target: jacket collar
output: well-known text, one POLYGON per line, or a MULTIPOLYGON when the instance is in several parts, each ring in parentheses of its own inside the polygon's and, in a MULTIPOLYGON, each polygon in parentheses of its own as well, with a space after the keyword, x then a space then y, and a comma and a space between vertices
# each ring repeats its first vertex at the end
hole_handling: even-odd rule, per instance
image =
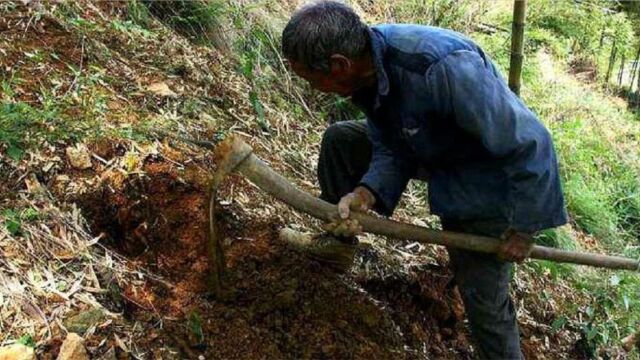
POLYGON ((374 27, 370 27, 368 31, 370 36, 373 60, 374 65, 376 69, 377 83, 377 94, 375 102, 375 106, 376 108, 380 106, 380 100, 381 96, 386 96, 389 92, 389 80, 384 65, 384 57, 387 46, 382 34, 374 27))

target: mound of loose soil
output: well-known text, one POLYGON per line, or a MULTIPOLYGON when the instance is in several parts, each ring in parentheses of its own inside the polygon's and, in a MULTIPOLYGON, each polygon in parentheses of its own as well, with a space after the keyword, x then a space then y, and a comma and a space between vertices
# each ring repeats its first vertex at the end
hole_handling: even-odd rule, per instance
MULTIPOLYGON (((233 203, 222 207, 217 220, 226 234, 227 285, 231 295, 223 301, 208 299, 206 286, 209 263, 206 255, 207 203, 206 178, 201 170, 191 166, 179 171, 172 163, 157 159, 143 165, 144 175, 126 175, 104 172, 100 188, 77 199, 96 233, 106 232, 108 245, 166 279, 172 285, 150 282, 141 287, 125 287, 123 304, 114 304, 114 311, 123 310, 126 318, 149 326, 148 336, 138 341, 150 351, 161 356, 194 357, 202 354, 207 358, 421 358, 432 356, 443 358, 465 358, 469 356, 461 303, 457 294, 449 285, 451 276, 445 267, 417 268, 401 275, 350 279, 283 247, 277 240, 277 229, 282 225, 267 219, 250 219, 233 203)), ((252 193, 256 190, 233 177, 230 181, 236 192, 252 193)))

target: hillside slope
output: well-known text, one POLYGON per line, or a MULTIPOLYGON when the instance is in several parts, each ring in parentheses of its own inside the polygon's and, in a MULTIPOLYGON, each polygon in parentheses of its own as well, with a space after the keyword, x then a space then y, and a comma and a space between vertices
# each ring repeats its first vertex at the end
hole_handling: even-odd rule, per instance
MULTIPOLYGON (((216 301, 208 295, 207 276, 210 265, 206 255, 207 207, 210 177, 218 166, 212 153, 159 134, 157 130, 217 142, 232 131, 251 143, 258 155, 304 190, 316 194, 315 165, 319 143, 327 118, 342 118, 354 112, 340 100, 312 92, 286 71, 277 49, 278 28, 295 3, 268 1, 257 5, 229 2, 222 26, 234 29, 225 34, 231 46, 209 47, 184 37, 180 32, 146 13, 139 2, 82 1, 23 3, 0 2, 0 222, 0 346, 19 340, 33 345, 42 359, 56 358, 67 331, 80 332, 92 357, 113 353, 118 358, 363 358, 427 358, 466 359, 474 355, 459 296, 452 285, 444 249, 366 236, 351 274, 339 275, 281 245, 276 232, 286 224, 316 231, 318 223, 279 204, 242 178, 233 176, 220 188, 218 221, 224 232, 230 296, 216 301)), ((547 266, 519 266, 513 282, 527 359, 582 358, 590 353, 581 318, 592 298, 588 293, 576 290, 547 266)), ((423 185, 411 184, 395 217, 399 220, 437 227, 437 220, 427 213, 423 185)), ((386 18, 389 7, 360 6, 371 18, 386 18)), ((618 347, 607 343, 604 350, 611 355, 623 354, 618 347)), ((583 248, 597 249, 585 241, 583 248)))

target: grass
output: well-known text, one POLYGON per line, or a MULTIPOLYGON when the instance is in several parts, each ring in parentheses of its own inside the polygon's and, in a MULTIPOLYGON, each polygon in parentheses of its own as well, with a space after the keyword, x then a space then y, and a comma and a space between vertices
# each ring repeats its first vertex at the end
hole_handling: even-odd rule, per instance
POLYGON ((159 19, 179 33, 197 44, 213 46, 219 48, 226 48, 224 35, 222 31, 222 19, 226 9, 226 5, 223 1, 215 0, 204 1, 196 0, 179 0, 173 1, 137 0, 131 2, 131 12, 133 19, 144 23, 149 18, 145 10, 140 4, 144 5, 148 12, 159 19))
MULTIPOLYGON (((637 149, 640 136, 640 123, 637 115, 627 109, 624 101, 608 95, 596 84, 584 84, 569 75, 568 65, 573 56, 565 50, 571 39, 545 28, 532 27, 528 32, 533 34, 528 43, 523 80, 524 86, 523 97, 525 101, 551 130, 559 160, 564 193, 572 222, 576 228, 597 240, 599 250, 640 259, 640 251, 638 247, 640 210, 640 159, 637 149)), ((563 278, 590 299, 590 305, 583 307, 568 307, 564 312, 566 316, 583 319, 577 325, 582 333, 587 350, 595 356, 605 356, 607 348, 619 344, 622 338, 636 331, 640 321, 639 313, 629 310, 640 304, 640 280, 633 273, 588 269, 577 271, 573 267, 547 262, 536 262, 529 265, 530 270, 543 273, 550 272, 554 278, 563 278)), ((544 232, 539 239, 542 244, 580 250, 585 246, 579 239, 562 228, 544 232)), ((477 39, 505 70, 508 66, 507 37, 478 35, 477 39)), ((628 355, 634 358, 639 357, 636 352, 628 355)))
POLYGON ((0 143, 6 147, 7 155, 15 160, 19 160, 26 150, 30 150, 44 145, 59 142, 79 141, 85 137, 100 135, 101 124, 106 112, 106 95, 97 89, 102 77, 101 69, 95 68, 91 69, 85 74, 81 74, 79 70, 70 65, 69 70, 75 77, 74 85, 64 92, 56 87, 48 88, 41 85, 36 102, 21 100, 12 90, 13 86, 18 86, 24 81, 14 76, 2 80, 2 88, 7 90, 0 100, 0 143))

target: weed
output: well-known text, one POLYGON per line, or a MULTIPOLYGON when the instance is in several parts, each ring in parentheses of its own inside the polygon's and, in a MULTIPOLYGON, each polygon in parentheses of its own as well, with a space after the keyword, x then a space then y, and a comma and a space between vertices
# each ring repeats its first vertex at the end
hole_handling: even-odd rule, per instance
POLYGON ((9 233, 14 236, 20 234, 21 230, 21 223, 19 215, 17 211, 13 209, 7 209, 3 212, 4 222, 4 226, 9 233))
MULTIPOLYGON (((178 0, 174 1, 150 0, 142 0, 142 2, 147 8, 149 13, 153 15, 182 35, 186 37, 197 44, 210 45, 219 48, 226 48, 225 40, 221 31, 222 17, 225 13, 225 4, 221 1, 178 0)), ((139 6, 135 4, 134 9, 139 6)), ((138 18, 140 14, 138 11, 138 18)))
POLYGON ((20 344, 33 348, 35 348, 36 344, 36 343, 32 335, 28 334, 25 334, 17 340, 17 343, 20 344))
POLYGON ((116 19, 111 22, 111 27, 115 30, 126 34, 132 39, 136 37, 148 38, 152 36, 153 33, 146 29, 142 27, 134 21, 130 20, 123 21, 116 19))
POLYGON ((536 242, 540 245, 548 246, 568 250, 576 250, 576 245, 575 241, 565 228, 561 227, 562 228, 548 229, 541 232, 536 238, 536 242))
POLYGON ((128 9, 127 14, 128 20, 132 21, 144 27, 149 27, 151 20, 151 15, 147 7, 139 0, 132 0, 128 2, 128 9))
POLYGON ((5 79, 2 83, 2 88, 7 89, 0 101, 0 144, 5 145, 7 155, 15 160, 21 160, 25 150, 39 146, 45 143, 53 143, 59 141, 77 140, 100 131, 99 123, 106 112, 106 105, 107 97, 97 88, 103 81, 104 70, 89 66, 82 74, 77 67, 68 64, 68 69, 73 72, 76 80, 65 94, 57 94, 58 87, 47 88, 42 86, 38 95, 40 106, 22 101, 15 101, 11 87, 20 84, 21 80, 14 77, 10 82, 5 79))
POLYGON ((57 121, 59 113, 54 109, 44 110, 37 109, 24 102, 0 102, 0 143, 4 143, 7 147, 7 154, 15 160, 19 160, 27 147, 35 142, 36 133, 52 140, 61 138, 66 135, 64 129, 54 126, 57 121))
POLYGON ((27 208, 19 212, 18 210, 9 208, 10 209, 6 209, 2 212, 2 216, 4 219, 3 223, 5 228, 10 234, 15 236, 21 234, 22 230, 22 226, 23 222, 27 222, 34 221, 41 218, 41 214, 36 210, 32 208, 27 208))
POLYGON ((189 315, 188 322, 188 326, 193 336, 197 339, 198 343, 204 343, 204 335, 202 327, 202 321, 201 317, 197 311, 192 311, 189 315))

